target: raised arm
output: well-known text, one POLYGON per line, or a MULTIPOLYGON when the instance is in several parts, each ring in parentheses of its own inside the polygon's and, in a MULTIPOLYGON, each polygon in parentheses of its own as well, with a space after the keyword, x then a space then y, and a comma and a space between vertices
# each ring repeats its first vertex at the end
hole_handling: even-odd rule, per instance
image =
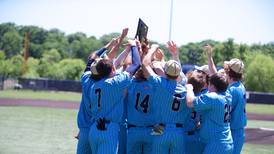
POLYGON ((109 59, 113 60, 115 57, 115 56, 119 49, 122 43, 123 39, 127 36, 128 30, 128 28, 124 28, 126 29, 123 29, 122 34, 118 37, 117 42, 112 48, 108 55, 109 59))
POLYGON ((130 47, 131 51, 132 63, 126 70, 128 72, 132 75, 134 75, 137 70, 138 70, 141 65, 141 61, 140 57, 136 44, 136 40, 129 40, 130 47))
POLYGON ((152 75, 155 75, 155 73, 151 67, 151 62, 152 56, 154 53, 155 52, 156 52, 159 47, 160 46, 155 44, 153 45, 152 45, 150 49, 149 49, 147 54, 145 55, 142 64, 143 62, 142 69, 143 69, 145 78, 147 78, 152 75))
POLYGON ((217 70, 212 57, 212 47, 210 45, 206 45, 205 47, 204 45, 204 50, 207 54, 208 60, 209 74, 209 76, 213 76, 212 75, 217 73, 217 70))
POLYGON ((186 93, 187 91, 186 97, 186 101, 187 105, 189 108, 193 108, 193 101, 195 98, 195 96, 193 90, 193 86, 190 84, 186 84, 186 93))
POLYGON ((114 65, 116 69, 120 68, 122 64, 122 63, 128 55, 130 51, 130 45, 127 45, 124 51, 120 53, 120 54, 114 62, 114 65))
POLYGON ((176 44, 172 41, 168 41, 167 43, 167 47, 169 51, 172 56, 172 59, 176 61, 181 65, 179 57, 179 52, 178 52, 176 44))
MULTIPOLYGON (((176 44, 172 41, 170 41, 167 43, 167 47, 169 51, 172 56, 172 59, 176 61, 180 64, 180 65, 182 69, 181 63, 179 58, 179 54, 176 44)), ((183 82, 185 83, 187 79, 185 75, 181 69, 181 72, 179 78, 176 80, 179 82, 183 82)))

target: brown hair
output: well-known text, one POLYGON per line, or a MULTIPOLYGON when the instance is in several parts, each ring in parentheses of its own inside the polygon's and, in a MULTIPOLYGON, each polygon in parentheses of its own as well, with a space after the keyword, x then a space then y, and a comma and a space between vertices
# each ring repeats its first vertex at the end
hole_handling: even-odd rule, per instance
POLYGON ((92 74, 91 77, 91 78, 95 80, 99 80, 101 79, 109 76, 112 70, 113 64, 109 59, 101 59, 96 65, 96 69, 98 73, 98 75, 96 75, 92 74))
POLYGON ((239 81, 243 79, 243 75, 244 74, 238 73, 234 71, 230 68, 229 68, 227 72, 227 75, 231 78, 233 79, 231 80, 238 81, 239 81))
POLYGON ((196 94, 200 92, 201 92, 202 88, 203 88, 205 83, 203 79, 203 76, 199 74, 194 74, 193 72, 189 72, 187 75, 188 81, 187 79, 187 83, 192 84, 193 88, 193 92, 196 94))
POLYGON ((217 92, 225 92, 227 89, 228 83, 224 75, 218 73, 213 75, 209 78, 209 83, 213 85, 216 89, 217 92))

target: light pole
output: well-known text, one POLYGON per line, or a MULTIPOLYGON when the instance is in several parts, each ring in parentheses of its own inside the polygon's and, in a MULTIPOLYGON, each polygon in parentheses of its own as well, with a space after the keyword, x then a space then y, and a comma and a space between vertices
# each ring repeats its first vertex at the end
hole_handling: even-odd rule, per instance
POLYGON ((172 28, 172 24, 173 12, 173 0, 171 0, 170 13, 170 17, 169 30, 169 41, 171 41, 172 28))

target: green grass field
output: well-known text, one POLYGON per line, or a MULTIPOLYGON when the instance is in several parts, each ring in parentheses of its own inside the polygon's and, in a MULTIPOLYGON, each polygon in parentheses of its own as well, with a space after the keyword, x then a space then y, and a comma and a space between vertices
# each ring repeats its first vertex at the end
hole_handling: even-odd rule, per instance
POLYGON ((0 154, 31 154, 29 153, 37 154, 64 154, 75 153, 77 141, 73 136, 77 134, 78 130, 76 124, 76 110, 56 109, 43 108, 25 107, 0 107, 0 154))
POLYGON ((51 100, 57 100, 80 102, 81 98, 81 93, 71 92, 67 92, 49 91, 40 91, 22 90, 3 90, 5 91, 0 91, 0 98, 7 98, 26 99, 32 99, 51 100))

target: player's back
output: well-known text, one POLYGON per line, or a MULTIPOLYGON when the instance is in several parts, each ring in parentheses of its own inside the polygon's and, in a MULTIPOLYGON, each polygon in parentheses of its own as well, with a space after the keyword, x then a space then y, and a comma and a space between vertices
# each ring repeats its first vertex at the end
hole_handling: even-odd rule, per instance
POLYGON ((247 120, 245 108, 246 104, 246 92, 245 88, 241 82, 235 82, 228 86, 228 91, 232 96, 232 102, 231 119, 230 123, 231 129, 245 128, 244 127, 246 126, 247 120))
POLYGON ((151 83, 147 81, 139 81, 135 79, 134 78, 128 89, 127 104, 128 109, 127 120, 128 123, 131 124, 138 126, 142 126, 153 125, 153 112, 151 106, 152 106, 153 98, 154 93, 155 89, 151 83))
POLYGON ((178 123, 183 124, 187 115, 187 109, 185 99, 186 94, 186 90, 184 86, 183 85, 176 82, 176 80, 170 80, 166 78, 162 77, 156 76, 152 82, 156 88, 155 94, 154 96, 153 109, 155 109, 156 115, 156 123, 173 124, 178 123))
POLYGON ((91 112, 93 116, 98 118, 101 117, 113 122, 121 122, 123 113, 123 100, 125 95, 125 91, 128 86, 129 86, 130 82, 130 78, 128 73, 124 72, 123 73, 117 74, 113 77, 109 78, 104 78, 96 82, 91 86, 90 95, 91 101, 90 99, 91 105, 91 112))
POLYGON ((200 135, 201 137, 204 142, 215 141, 220 141, 229 143, 232 142, 230 129, 229 122, 230 117, 229 113, 231 106, 231 95, 225 92, 223 93, 218 93, 212 92, 200 96, 196 98, 196 102, 200 103, 200 107, 194 105, 198 113, 202 110, 201 124, 200 135), (206 106, 202 105, 206 103, 206 106))

